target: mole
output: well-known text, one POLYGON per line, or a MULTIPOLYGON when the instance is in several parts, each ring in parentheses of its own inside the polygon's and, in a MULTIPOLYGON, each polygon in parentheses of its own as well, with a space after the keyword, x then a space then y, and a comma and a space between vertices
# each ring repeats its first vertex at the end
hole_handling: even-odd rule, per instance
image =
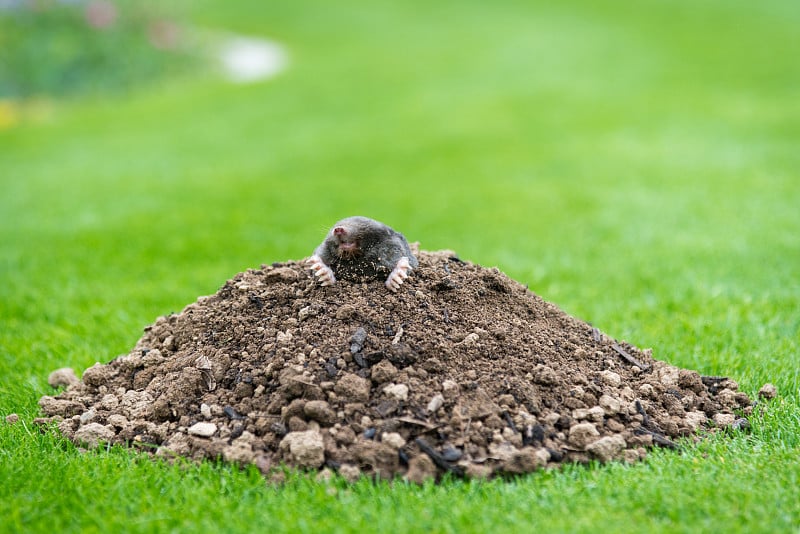
POLYGON ((381 222, 362 216, 353 216, 338 221, 331 229, 324 240, 316 249, 308 261, 310 268, 323 286, 331 285, 339 278, 350 281, 367 281, 385 278, 385 285, 391 291, 396 292, 414 268, 418 267, 418 262, 404 236, 381 222))

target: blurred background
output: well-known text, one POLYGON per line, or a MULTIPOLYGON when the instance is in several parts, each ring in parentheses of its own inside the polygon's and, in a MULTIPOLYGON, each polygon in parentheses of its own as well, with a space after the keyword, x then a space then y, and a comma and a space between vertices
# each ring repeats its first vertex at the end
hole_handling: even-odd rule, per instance
POLYGON ((665 348, 658 356, 706 372, 741 367, 772 335, 781 340, 797 332, 799 248, 800 6, 796 1, 656 0, 628 3, 602 0, 459 2, 184 1, 170 4, 122 0, 0 0, 0 299, 8 345, 33 356, 34 376, 43 377, 55 361, 81 368, 127 350, 155 316, 177 310, 245 268, 307 256, 337 219, 358 213, 384 221, 427 249, 449 248, 475 263, 495 265, 568 311, 636 344, 665 348))
POLYGON ((166 75, 183 64, 189 64, 190 53, 179 25, 180 12, 174 9, 170 13, 154 2, 137 2, 126 0, 3 0, 0 4, 0 43, 3 49, 0 76, 0 97, 22 99, 47 96, 56 97, 91 95, 99 96, 106 92, 119 91, 156 77, 166 75))

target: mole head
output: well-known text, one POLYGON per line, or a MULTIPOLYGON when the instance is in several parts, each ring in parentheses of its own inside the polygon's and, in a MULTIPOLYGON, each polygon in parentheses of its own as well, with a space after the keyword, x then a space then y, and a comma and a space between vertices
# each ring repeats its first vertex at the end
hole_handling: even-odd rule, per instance
POLYGON ((337 255, 341 257, 352 257, 357 255, 361 252, 360 243, 360 239, 352 229, 345 225, 338 225, 333 228, 331 232, 337 255))

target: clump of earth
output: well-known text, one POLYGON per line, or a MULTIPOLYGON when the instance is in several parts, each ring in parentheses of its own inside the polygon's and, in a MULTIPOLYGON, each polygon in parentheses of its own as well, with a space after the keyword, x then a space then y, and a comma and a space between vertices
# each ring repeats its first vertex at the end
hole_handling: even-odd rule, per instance
POLYGON ((213 295, 200 298, 181 312, 157 318, 127 355, 85 369, 81 381, 64 369, 50 376, 53 384, 70 384, 61 394, 41 398, 40 408, 65 436, 78 445, 118 444, 140 448, 163 458, 222 459, 242 465, 254 464, 267 475, 282 466, 339 473, 351 480, 363 475, 391 478, 402 476, 416 482, 443 476, 486 477, 522 474, 568 462, 639 461, 652 446, 675 448, 680 438, 697 438, 720 429, 746 427, 753 403, 731 378, 705 376, 652 358, 651 352, 610 338, 592 325, 572 317, 499 271, 463 261, 450 251, 419 252, 420 265, 397 293, 388 292, 382 281, 319 286, 302 262, 278 263, 238 274, 213 295))

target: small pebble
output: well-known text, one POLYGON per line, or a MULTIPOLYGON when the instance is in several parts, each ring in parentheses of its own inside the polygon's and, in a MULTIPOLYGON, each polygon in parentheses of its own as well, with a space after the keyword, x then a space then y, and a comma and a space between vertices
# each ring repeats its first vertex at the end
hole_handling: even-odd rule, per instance
POLYGON ((479 335, 473 332, 469 334, 463 339, 461 343, 465 345, 469 345, 477 343, 479 341, 480 337, 479 335))
POLYGON ((408 397, 409 389, 407 385, 403 384, 391 384, 385 387, 384 392, 387 396, 392 397, 398 400, 403 401, 407 401, 408 397))
POLYGON ((214 423, 206 422, 198 422, 188 428, 188 434, 203 437, 211 437, 216 433, 217 429, 216 425, 214 423))
POLYGON ((427 411, 432 414, 437 412, 442 406, 444 402, 444 397, 440 394, 436 394, 431 400, 427 406, 427 411))
POLYGON ((621 379, 620 375, 612 371, 607 370, 600 372, 600 376, 603 382, 610 386, 614 387, 618 387, 621 383, 621 379))
POLYGON ((287 330, 286 332, 279 331, 276 336, 276 340, 278 344, 287 344, 292 340, 293 336, 291 332, 287 330))
POLYGON ((733 425, 736 420, 736 416, 734 414, 722 413, 716 413, 713 418, 714 423, 719 427, 727 427, 733 425))
POLYGON ((384 432, 381 436, 381 442, 385 443, 396 449, 400 449, 406 444, 406 440, 398 433, 393 432, 389 433, 384 432))
POLYGON ((463 454, 458 448, 451 446, 445 446, 441 452, 442 458, 449 462, 456 462, 461 458, 463 454))
POLYGON ((96 417, 96 412, 94 409, 90 409, 80 415, 80 424, 83 425, 93 421, 96 417))

